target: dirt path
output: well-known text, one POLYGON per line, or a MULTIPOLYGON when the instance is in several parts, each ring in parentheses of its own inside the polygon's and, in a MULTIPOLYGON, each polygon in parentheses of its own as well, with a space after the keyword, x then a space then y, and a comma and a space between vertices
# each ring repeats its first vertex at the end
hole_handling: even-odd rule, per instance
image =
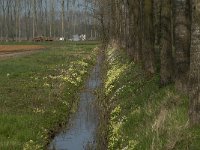
POLYGON ((36 53, 42 50, 32 50, 34 51, 30 51, 18 52, 9 52, 11 53, 0 52, 0 59, 3 60, 1 59, 6 59, 14 57, 18 57, 23 56, 30 55, 34 53, 36 53))

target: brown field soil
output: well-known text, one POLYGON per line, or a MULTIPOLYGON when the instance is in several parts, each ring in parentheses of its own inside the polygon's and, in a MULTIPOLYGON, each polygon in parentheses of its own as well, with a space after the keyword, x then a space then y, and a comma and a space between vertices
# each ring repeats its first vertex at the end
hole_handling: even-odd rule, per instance
POLYGON ((45 46, 35 45, 0 45, 0 53, 5 53, 20 52, 31 51, 43 49, 45 48, 45 46))
POLYGON ((23 56, 29 55, 40 51, 41 50, 42 50, 46 48, 45 46, 33 45, 0 45, 0 60, 14 57, 23 56))

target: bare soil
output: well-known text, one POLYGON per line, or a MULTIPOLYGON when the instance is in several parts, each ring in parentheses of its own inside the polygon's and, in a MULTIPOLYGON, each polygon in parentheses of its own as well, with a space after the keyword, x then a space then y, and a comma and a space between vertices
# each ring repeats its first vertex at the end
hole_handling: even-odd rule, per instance
POLYGON ((16 52, 29 51, 38 50, 46 48, 44 46, 34 45, 0 45, 0 54, 2 52, 6 53, 4 52, 16 52))
POLYGON ((4 58, 13 57, 27 55, 37 52, 46 48, 45 46, 33 45, 0 45, 0 59, 4 58))

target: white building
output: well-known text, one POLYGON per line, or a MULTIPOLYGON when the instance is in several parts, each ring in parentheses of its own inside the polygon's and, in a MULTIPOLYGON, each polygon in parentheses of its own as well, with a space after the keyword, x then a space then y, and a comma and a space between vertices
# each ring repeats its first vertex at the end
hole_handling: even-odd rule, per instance
POLYGON ((86 35, 85 34, 81 34, 80 37, 81 40, 84 41, 86 40, 86 35))
POLYGON ((76 35, 73 35, 72 40, 73 41, 80 41, 80 37, 77 33, 76 35))
POLYGON ((60 41, 64 41, 64 37, 60 37, 59 40, 60 41))

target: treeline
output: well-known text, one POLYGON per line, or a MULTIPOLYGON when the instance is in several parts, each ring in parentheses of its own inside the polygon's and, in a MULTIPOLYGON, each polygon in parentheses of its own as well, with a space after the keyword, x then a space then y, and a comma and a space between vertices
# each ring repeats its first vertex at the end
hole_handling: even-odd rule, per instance
POLYGON ((189 115, 191 125, 200 124, 200 1, 196 0, 96 0, 90 2, 94 9, 95 7, 94 15, 99 21, 101 32, 102 42, 106 45, 109 43, 113 43, 118 47, 126 49, 127 53, 134 61, 142 64, 143 68, 146 73, 147 77, 150 77, 159 71, 160 77, 160 86, 162 87, 175 82, 176 89, 189 95, 190 102, 189 115))
POLYGON ((29 40, 33 38, 38 36, 59 37, 64 37, 69 38, 75 34, 87 34, 87 37, 93 38, 97 36, 94 19, 89 15, 87 10, 88 8, 88 4, 86 1, 74 0, 73 1, 67 0, 0 0, 0 40, 14 40, 18 41, 23 40, 29 40))

